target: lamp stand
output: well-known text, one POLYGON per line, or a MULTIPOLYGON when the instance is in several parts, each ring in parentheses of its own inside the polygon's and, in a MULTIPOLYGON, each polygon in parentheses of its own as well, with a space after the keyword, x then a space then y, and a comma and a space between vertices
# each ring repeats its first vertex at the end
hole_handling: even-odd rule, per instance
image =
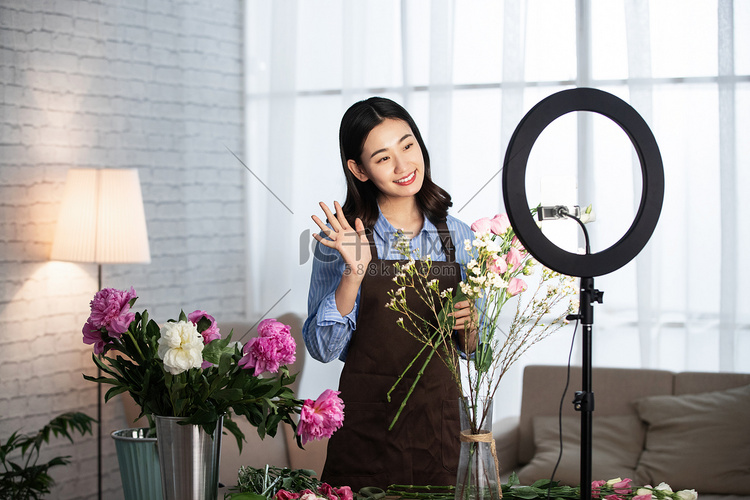
MULTIPOLYGON (((102 486, 103 482, 102 471, 102 446, 103 442, 102 429, 102 384, 97 382, 97 419, 98 423, 97 430, 97 484, 98 500, 102 500, 103 489, 102 486)), ((98 285, 97 292, 102 289, 102 266, 99 262, 98 267, 98 285)), ((97 365, 97 376, 101 377, 102 373, 100 368, 97 365)))

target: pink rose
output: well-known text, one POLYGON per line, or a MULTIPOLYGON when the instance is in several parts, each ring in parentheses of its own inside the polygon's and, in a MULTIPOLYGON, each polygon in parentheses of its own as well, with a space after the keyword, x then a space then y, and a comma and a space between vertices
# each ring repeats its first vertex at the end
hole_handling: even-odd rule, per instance
POLYGON ((261 322, 258 327, 259 336, 248 341, 243 348, 243 355, 238 364, 245 369, 254 368, 254 377, 266 371, 276 373, 281 365, 294 363, 296 359, 295 355, 296 343, 290 333, 290 327, 279 322, 274 319, 266 319, 261 322))
POLYGON ((309 399, 305 401, 301 410, 300 421, 297 429, 297 433, 300 437, 303 445, 312 440, 331 437, 335 431, 343 425, 344 413, 344 405, 342 400, 338 396, 341 392, 326 389, 315 402, 309 399))
POLYGON ((606 485, 608 481, 604 480, 597 480, 592 482, 591 487, 591 494, 592 498, 599 498, 600 494, 600 489, 606 485))
POLYGON ((301 494, 287 491, 282 489, 277 492, 275 496, 275 500, 295 500, 299 498, 301 494))
POLYGON ((221 339, 221 334, 216 322, 215 318, 204 311, 200 310, 196 310, 188 315, 188 320, 197 326, 202 318, 206 318, 211 324, 203 330, 199 330, 203 338, 205 345, 216 339, 221 339))
POLYGON ((339 500, 338 496, 331 485, 327 483, 322 483, 318 488, 318 494, 327 498, 330 500, 339 500))
POLYGON ((300 500, 315 500, 317 499, 317 495, 309 489, 306 489, 301 492, 300 496, 300 500))
POLYGON ((511 247, 506 255, 506 260, 511 269, 511 271, 515 271, 521 264, 523 260, 523 256, 520 251, 516 248, 511 246, 511 247))
POLYGON ((337 495, 338 495, 341 500, 353 500, 353 493, 350 487, 348 486, 342 486, 344 487, 336 488, 335 491, 337 495))
POLYGON ((490 219, 485 217, 486 218, 481 218, 474 222, 470 227, 473 232, 478 233, 482 233, 490 231, 492 226, 490 219))
POLYGON ((510 227, 510 222, 508 216, 505 214, 496 214, 490 221, 490 229, 493 234, 499 235, 503 235, 510 227))
POLYGON ((493 262, 489 266, 489 270, 497 274, 502 275, 507 272, 508 266, 505 260, 502 256, 496 256, 493 262))
POLYGON ((135 290, 131 286, 130 291, 122 291, 111 288, 105 288, 96 293, 90 304, 91 313, 86 323, 91 323, 91 327, 98 330, 105 329, 110 336, 118 338, 127 331, 130 324, 135 319, 135 314, 130 312, 130 302, 137 297, 135 290))
POLYGON ((526 290, 528 285, 522 279, 518 278, 511 278, 507 288, 508 293, 510 296, 514 296, 526 290))
POLYGON ((622 480, 611 485, 616 494, 629 494, 632 488, 631 488, 630 484, 633 480, 626 478, 622 480))
POLYGON ((84 324, 82 331, 84 344, 94 344, 94 352, 97 354, 102 354, 106 349, 108 342, 104 340, 102 332, 100 329, 96 329, 90 322, 84 324))

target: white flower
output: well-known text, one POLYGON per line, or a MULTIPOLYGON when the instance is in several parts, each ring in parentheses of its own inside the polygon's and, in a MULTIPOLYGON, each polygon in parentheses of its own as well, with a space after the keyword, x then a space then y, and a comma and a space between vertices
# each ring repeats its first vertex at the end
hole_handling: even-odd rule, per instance
POLYGON ((676 493, 676 494, 680 499, 681 500, 697 500, 698 496, 697 492, 693 489, 689 489, 691 490, 681 490, 676 493))
POLYGON ((672 492, 670 485, 664 482, 661 482, 661 483, 653 489, 658 490, 666 491, 670 493, 672 492))
POLYGON ((158 355, 163 361, 166 370, 173 375, 179 374, 192 368, 200 368, 203 360, 202 353, 204 345, 202 336, 198 331, 196 325, 189 321, 181 321, 177 322, 169 322, 161 327, 158 343, 158 355))
POLYGON ((638 496, 649 495, 652 499, 653 497, 651 490, 647 488, 639 488, 638 490, 637 488, 636 495, 638 496))

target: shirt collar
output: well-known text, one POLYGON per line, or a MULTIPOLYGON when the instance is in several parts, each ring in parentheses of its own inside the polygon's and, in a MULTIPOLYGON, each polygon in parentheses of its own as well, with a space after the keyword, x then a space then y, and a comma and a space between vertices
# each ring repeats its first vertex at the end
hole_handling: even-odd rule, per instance
MULTIPOLYGON (((386 218, 378 205, 379 216, 373 228, 374 233, 382 240, 388 242, 395 243, 395 238, 394 236, 397 230, 386 218)), ((419 239, 427 235, 437 235, 437 227, 426 217, 424 217, 423 226, 419 234, 418 234, 411 240, 419 241, 419 239)))

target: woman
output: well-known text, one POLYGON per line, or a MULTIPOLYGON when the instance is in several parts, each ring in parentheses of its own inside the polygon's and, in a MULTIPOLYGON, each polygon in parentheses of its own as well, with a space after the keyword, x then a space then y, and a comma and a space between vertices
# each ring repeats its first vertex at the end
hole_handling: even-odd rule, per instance
MULTIPOLYGON (((324 202, 320 204, 329 225, 313 214, 312 219, 321 228, 313 266, 308 303, 309 316, 302 331, 310 355, 325 363, 337 357, 345 362, 338 388, 345 403, 345 425, 331 438, 322 479, 330 484, 351 486, 355 491, 364 486, 386 487, 391 484, 455 484, 459 450, 458 391, 447 367, 434 357, 392 430, 387 430, 416 373, 410 372, 388 401, 385 395, 422 346, 395 323, 399 315, 385 308, 389 291, 393 289, 394 263, 404 258, 395 247, 397 229, 410 238, 411 249, 433 259, 433 273, 438 277, 441 289, 457 289, 467 257, 463 242, 474 237, 469 227, 446 213, 451 204, 450 195, 431 181, 429 157, 418 128, 406 110, 391 100, 376 97, 353 104, 342 118, 339 137, 342 163, 347 183, 347 195, 343 207, 334 201, 335 215, 324 202)), ((455 304, 456 334, 461 349, 466 350, 464 339, 473 339, 469 302, 455 304)), ((422 304, 409 304, 415 310, 426 306, 422 304)))

